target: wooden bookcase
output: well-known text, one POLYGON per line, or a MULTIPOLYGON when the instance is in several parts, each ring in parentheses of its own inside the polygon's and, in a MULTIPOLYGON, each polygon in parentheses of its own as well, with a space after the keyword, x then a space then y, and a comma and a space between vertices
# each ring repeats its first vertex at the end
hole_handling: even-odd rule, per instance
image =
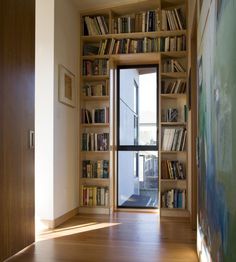
MULTIPOLYGON (((187 142, 182 151, 176 150, 162 150, 163 133, 166 128, 185 128, 188 135, 188 124, 183 112, 184 107, 187 103, 186 88, 183 83, 186 83, 187 75, 186 71, 188 63, 187 28, 182 22, 178 22, 178 16, 183 15, 187 19, 187 0, 161 0, 155 1, 151 0, 123 6, 91 12, 80 13, 81 32, 80 41, 80 62, 81 68, 80 79, 80 108, 89 110, 114 107, 115 99, 109 95, 114 91, 113 83, 110 78, 109 65, 142 64, 159 64, 159 132, 159 199, 161 216, 188 216, 188 197, 187 186, 188 182, 187 165, 187 155, 188 149, 187 142), (186 190, 185 208, 167 208, 162 206, 162 195, 167 191, 173 189, 186 190), (161 162, 166 161, 180 161, 184 168, 186 175, 184 179, 162 179, 161 162), (105 95, 85 95, 85 86, 100 85, 106 83, 108 91, 105 95), (165 121, 161 112, 170 108, 178 108, 178 119, 174 122, 165 121), (177 86, 182 86, 182 92, 163 92, 163 83, 167 83, 177 81, 177 86), (102 66, 96 66, 101 59, 107 61, 107 73, 100 74, 102 66), (167 67, 178 68, 180 64, 185 70, 166 70, 167 67), (175 8, 181 11, 177 16, 175 8), (167 12, 169 17, 166 21, 163 17, 167 17, 167 12), (171 31, 167 24, 171 24, 171 31)), ((114 157, 115 147, 109 144, 106 151, 87 151, 81 150, 79 155, 80 163, 79 181, 80 191, 80 212, 110 213, 115 205, 115 190, 114 157), (110 162, 108 178, 84 177, 85 171, 84 161, 95 161, 106 160, 110 162), (95 199, 91 200, 89 205, 84 203, 86 187, 96 188, 103 187, 106 193, 106 205, 98 205, 95 199)), ((115 123, 111 126, 111 121, 104 123, 87 123, 81 113, 80 126, 80 149, 84 144, 83 134, 110 133, 109 142, 116 131, 115 123)), ((110 118, 114 116, 114 112, 110 112, 110 118)))

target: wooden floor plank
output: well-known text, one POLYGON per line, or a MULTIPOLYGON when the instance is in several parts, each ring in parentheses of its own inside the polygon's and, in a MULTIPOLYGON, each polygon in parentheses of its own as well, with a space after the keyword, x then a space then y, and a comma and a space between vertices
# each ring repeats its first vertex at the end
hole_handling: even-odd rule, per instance
POLYGON ((110 216, 100 215, 78 215, 68 221, 53 231, 44 232, 39 235, 36 243, 28 249, 12 258, 10 261, 25 262, 49 262, 80 261, 86 262, 101 261, 106 262, 110 261, 115 262, 141 262, 145 261, 152 262, 193 262, 198 261, 195 250, 196 242, 195 232, 192 231, 189 222, 185 219, 159 219, 158 214, 136 213, 129 213, 119 212, 110 216))

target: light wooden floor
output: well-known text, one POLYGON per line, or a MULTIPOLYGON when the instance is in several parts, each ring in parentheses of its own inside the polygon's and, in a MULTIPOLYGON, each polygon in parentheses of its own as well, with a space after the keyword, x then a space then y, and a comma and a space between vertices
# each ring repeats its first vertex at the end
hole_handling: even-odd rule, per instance
POLYGON ((73 218, 52 232, 46 232, 40 235, 36 243, 22 253, 9 260, 26 262, 30 261, 45 262, 63 261, 104 262, 108 261, 117 262, 155 262, 191 262, 198 261, 195 250, 195 234, 191 229, 189 224, 184 220, 162 219, 160 221, 157 214, 143 213, 124 213, 120 212, 111 216, 97 215, 80 215, 73 218))

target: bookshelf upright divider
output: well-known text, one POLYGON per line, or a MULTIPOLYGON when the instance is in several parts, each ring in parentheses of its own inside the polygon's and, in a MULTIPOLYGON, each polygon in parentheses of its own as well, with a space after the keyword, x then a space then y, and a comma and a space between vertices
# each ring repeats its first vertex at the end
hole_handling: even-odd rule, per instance
POLYGON ((187 154, 188 150, 187 139, 187 108, 186 85, 188 58, 186 15, 187 5, 185 0, 163 0, 155 1, 142 1, 138 4, 130 4, 81 14, 80 61, 81 65, 80 84, 80 108, 81 119, 80 123, 81 143, 79 180, 80 192, 80 212, 111 213, 114 205, 114 169, 113 165, 114 149, 111 150, 110 139, 115 134, 114 127, 110 125, 113 114, 110 109, 113 100, 110 96, 110 77, 109 64, 159 64, 159 173, 159 203, 161 216, 188 216, 188 202, 187 186, 188 182, 187 167, 187 154), (165 139, 172 138, 172 145, 165 139))

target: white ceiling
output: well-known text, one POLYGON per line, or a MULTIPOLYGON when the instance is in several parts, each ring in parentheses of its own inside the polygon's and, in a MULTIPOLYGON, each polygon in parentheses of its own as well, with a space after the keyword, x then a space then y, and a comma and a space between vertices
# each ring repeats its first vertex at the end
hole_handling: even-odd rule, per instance
POLYGON ((112 7, 126 4, 133 3, 137 3, 144 2, 144 0, 73 0, 77 7, 78 7, 79 11, 92 9, 94 10, 99 9, 112 7))

